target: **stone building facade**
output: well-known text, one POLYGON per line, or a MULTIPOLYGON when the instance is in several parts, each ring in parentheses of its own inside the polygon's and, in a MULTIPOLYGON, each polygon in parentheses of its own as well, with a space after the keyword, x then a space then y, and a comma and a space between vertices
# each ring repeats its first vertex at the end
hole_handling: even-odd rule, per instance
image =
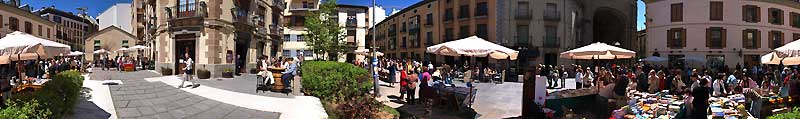
POLYGON ((229 0, 134 0, 132 8, 135 8, 133 20, 134 33, 143 44, 153 47, 151 53, 155 57, 157 70, 171 70, 175 73, 183 73, 180 61, 185 58, 183 54, 188 54, 196 63, 194 67, 198 70, 209 70, 212 77, 220 77, 223 71, 229 70, 231 71, 248 72, 255 67, 256 58, 262 55, 273 56, 279 52, 274 49, 280 49, 282 32, 281 23, 282 13, 285 3, 281 0, 241 0, 237 1, 229 0))
POLYGON ((576 63, 590 63, 585 61, 565 60, 557 57, 560 52, 597 42, 603 42, 609 44, 619 43, 621 48, 632 49, 639 46, 633 41, 636 37, 636 0, 424 0, 402 10, 377 24, 376 44, 381 52, 385 52, 389 58, 425 60, 432 60, 435 64, 446 63, 456 63, 463 64, 463 61, 470 61, 474 59, 467 57, 456 57, 436 56, 424 52, 426 47, 441 43, 471 36, 477 36, 492 42, 520 51, 520 55, 517 61, 506 61, 483 58, 474 58, 480 64, 508 64, 506 65, 489 65, 498 68, 509 68, 513 73, 535 64, 564 65, 576 63))
POLYGON ((682 64, 689 64, 694 67, 707 66, 715 69, 726 66, 733 68, 738 64, 744 67, 748 67, 760 64, 760 57, 775 48, 796 40, 800 38, 800 3, 795 0, 770 0, 766 1, 744 0, 731 1, 727 0, 645 0, 647 7, 646 19, 647 45, 647 54, 655 54, 669 59, 669 62, 661 63, 670 66, 682 66, 682 64))

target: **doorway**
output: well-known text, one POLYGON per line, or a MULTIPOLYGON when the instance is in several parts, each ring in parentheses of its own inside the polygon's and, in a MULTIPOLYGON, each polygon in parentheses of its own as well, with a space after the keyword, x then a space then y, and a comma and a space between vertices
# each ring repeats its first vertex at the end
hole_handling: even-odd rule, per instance
MULTIPOLYGON (((175 43, 174 52, 175 50, 174 58, 177 60, 174 60, 175 65, 176 69, 174 69, 175 74, 182 74, 184 73, 184 69, 186 66, 185 64, 181 62, 186 60, 185 54, 188 53, 190 58, 195 62, 194 65, 198 61, 195 56, 195 51, 196 51, 195 47, 196 41, 193 37, 192 39, 176 39, 175 43)), ((190 35, 194 36, 194 33, 190 35)), ((197 66, 193 68, 197 69, 197 66)))
POLYGON ((235 42, 236 42, 235 49, 235 74, 238 75, 241 73, 244 73, 246 66, 246 62, 248 50, 250 45, 251 35, 248 33, 243 32, 239 32, 235 35, 237 35, 235 42))

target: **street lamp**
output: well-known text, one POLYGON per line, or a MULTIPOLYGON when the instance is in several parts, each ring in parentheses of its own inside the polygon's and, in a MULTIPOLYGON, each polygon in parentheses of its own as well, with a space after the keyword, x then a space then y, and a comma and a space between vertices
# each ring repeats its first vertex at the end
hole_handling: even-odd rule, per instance
POLYGON ((372 48, 371 53, 372 57, 371 62, 372 67, 370 67, 370 70, 372 74, 373 78, 374 97, 375 96, 380 96, 378 79, 377 78, 377 73, 375 72, 375 68, 377 64, 377 57, 375 53, 376 51, 375 45, 376 43, 376 38, 377 32, 376 34, 375 20, 375 16, 376 12, 375 11, 376 7, 375 0, 372 0, 372 16, 373 20, 370 20, 372 28, 372 32, 376 35, 372 35, 372 44, 371 42, 372 48))

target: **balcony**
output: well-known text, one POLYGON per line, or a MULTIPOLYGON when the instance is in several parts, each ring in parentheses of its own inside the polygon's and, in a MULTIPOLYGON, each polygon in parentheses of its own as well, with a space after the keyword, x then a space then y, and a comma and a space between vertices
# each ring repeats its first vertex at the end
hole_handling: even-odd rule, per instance
POLYGON ((203 14, 199 11, 203 11, 200 9, 206 9, 198 5, 200 4, 189 4, 187 5, 174 6, 165 8, 165 11, 167 11, 168 17, 168 22, 170 26, 174 28, 179 27, 191 26, 194 27, 202 27, 203 23, 203 14))
POLYGON ((319 9, 317 5, 315 4, 309 3, 305 4, 301 3, 295 3, 291 6, 289 6, 289 10, 292 11, 314 11, 319 9))
POLYGON ((543 43, 544 46, 542 47, 551 48, 556 48, 560 47, 560 45, 558 41, 558 37, 554 36, 544 36, 543 43))
POLYGON ((549 21, 559 21, 561 20, 560 13, 556 10, 545 10, 543 14, 544 20, 549 21))
POLYGON ((515 18, 518 19, 531 19, 532 17, 532 15, 530 11, 528 10, 519 10, 515 12, 515 18))
POLYGON ((283 36, 283 27, 282 27, 278 25, 272 24, 274 25, 270 25, 269 28, 269 35, 271 35, 279 37, 283 36))
POLYGON ((286 4, 285 4, 284 0, 272 0, 271 8, 275 9, 276 10, 283 11, 283 8, 284 10, 286 4))
POLYGON ((346 26, 351 27, 357 27, 357 19, 355 18, 347 18, 346 22, 346 26))

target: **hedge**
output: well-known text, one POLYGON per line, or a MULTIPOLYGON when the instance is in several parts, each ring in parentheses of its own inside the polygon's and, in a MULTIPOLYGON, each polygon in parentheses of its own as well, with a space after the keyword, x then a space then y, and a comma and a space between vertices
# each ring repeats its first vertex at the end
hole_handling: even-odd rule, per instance
POLYGON ((304 92, 310 95, 315 96, 328 101, 341 101, 345 100, 345 97, 354 97, 364 95, 372 88, 372 80, 369 79, 368 71, 359 67, 346 63, 323 61, 305 61, 302 66, 303 79, 302 83, 304 92))
MULTIPOLYGON (((73 108, 80 96, 83 82, 84 79, 78 71, 70 70, 58 74, 51 80, 43 84, 42 89, 32 93, 22 93, 12 96, 12 98, 6 101, 10 107, 2 110, 3 114, 16 114, 21 113, 31 115, 42 114, 41 116, 52 118, 61 118, 64 114, 72 112, 73 108), (46 110, 52 112, 50 116, 46 113, 39 113, 31 114, 31 112, 24 111, 25 108, 32 108, 38 110, 46 110), (35 103, 37 104, 30 104, 35 103)), ((0 115, 0 118, 15 118, 16 115, 0 115)))

